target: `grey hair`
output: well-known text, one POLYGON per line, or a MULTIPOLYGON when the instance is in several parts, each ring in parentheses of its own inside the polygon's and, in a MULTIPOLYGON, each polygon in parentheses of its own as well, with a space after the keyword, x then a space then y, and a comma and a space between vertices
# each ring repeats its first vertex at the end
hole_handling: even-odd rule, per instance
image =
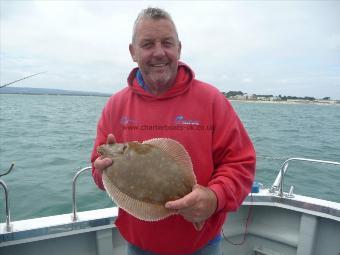
POLYGON ((136 38, 136 30, 137 26, 142 19, 147 18, 155 20, 165 19, 170 21, 173 25, 176 33, 177 38, 179 41, 178 33, 174 22, 170 14, 166 11, 160 8, 157 8, 149 7, 147 8, 142 10, 137 17, 134 23, 133 30, 132 39, 132 43, 134 43, 136 38))

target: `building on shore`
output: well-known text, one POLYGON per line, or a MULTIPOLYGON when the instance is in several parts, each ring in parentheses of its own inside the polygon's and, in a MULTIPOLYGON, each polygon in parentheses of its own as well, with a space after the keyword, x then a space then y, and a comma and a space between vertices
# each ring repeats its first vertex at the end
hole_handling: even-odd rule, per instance
POLYGON ((274 102, 290 103, 307 104, 340 104, 340 100, 333 100, 328 97, 321 99, 316 99, 313 97, 300 97, 286 96, 282 97, 281 95, 277 96, 269 95, 258 95, 254 94, 250 95, 246 93, 244 93, 240 91, 229 91, 228 93, 222 92, 228 99, 235 100, 245 101, 274 102))

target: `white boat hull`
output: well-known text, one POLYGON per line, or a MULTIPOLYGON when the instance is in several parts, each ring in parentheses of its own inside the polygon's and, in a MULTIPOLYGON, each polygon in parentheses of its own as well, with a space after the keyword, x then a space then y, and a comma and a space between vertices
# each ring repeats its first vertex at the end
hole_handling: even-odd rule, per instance
MULTIPOLYGON (((259 255, 268 254, 274 255, 278 254, 295 255, 328 255, 340 254, 340 203, 336 203, 297 195, 293 198, 280 198, 271 194, 267 190, 263 190, 259 193, 249 196, 238 211, 234 213, 230 213, 223 232, 228 240, 237 243, 241 242, 246 234, 245 242, 241 245, 234 245, 222 239, 224 254, 255 254, 259 255), (245 227, 250 208, 251 212, 247 232, 245 234, 245 227)), ((0 224, 0 255, 45 255, 72 255, 76 254, 89 255, 100 255, 125 254, 125 242, 119 233, 113 222, 117 216, 118 208, 108 208, 78 213, 77 221, 72 220, 71 214, 60 215, 48 217, 12 222, 12 232, 7 232, 5 224, 0 224)))

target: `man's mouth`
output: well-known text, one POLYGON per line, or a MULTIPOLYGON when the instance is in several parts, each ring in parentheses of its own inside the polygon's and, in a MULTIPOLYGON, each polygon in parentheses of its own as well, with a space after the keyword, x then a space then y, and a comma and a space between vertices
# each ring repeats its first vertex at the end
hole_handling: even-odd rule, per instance
POLYGON ((150 66, 155 67, 163 67, 167 66, 167 63, 161 63, 159 64, 153 64, 150 66))

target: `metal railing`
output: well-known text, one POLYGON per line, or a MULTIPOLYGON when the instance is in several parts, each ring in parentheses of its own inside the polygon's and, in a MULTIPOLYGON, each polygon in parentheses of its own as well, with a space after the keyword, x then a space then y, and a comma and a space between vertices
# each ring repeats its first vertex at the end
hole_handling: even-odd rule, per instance
MULTIPOLYGON (((306 158, 289 158, 283 163, 281 168, 273 184, 270 189, 270 193, 276 194, 281 198, 285 196, 284 192, 283 191, 284 181, 284 177, 287 171, 290 162, 293 161, 301 161, 314 163, 327 164, 336 165, 340 166, 340 162, 332 161, 319 160, 306 158)), ((292 186, 289 193, 291 196, 293 186, 292 186)))
MULTIPOLYGON (((3 180, 0 179, 0 185, 3 187, 5 195, 5 204, 6 218, 6 222, 5 231, 7 232, 11 232, 12 230, 12 226, 10 218, 10 212, 9 199, 9 195, 8 188, 6 184, 3 180)), ((0 177, 4 176, 10 173, 14 168, 14 163, 12 163, 9 169, 5 173, 1 174, 0 173, 0 177)))
POLYGON ((76 182, 79 175, 88 170, 90 170, 93 168, 90 166, 83 168, 78 171, 75 175, 73 179, 72 186, 72 210, 73 208, 72 217, 72 221, 77 221, 78 219, 77 213, 76 196, 76 182))

